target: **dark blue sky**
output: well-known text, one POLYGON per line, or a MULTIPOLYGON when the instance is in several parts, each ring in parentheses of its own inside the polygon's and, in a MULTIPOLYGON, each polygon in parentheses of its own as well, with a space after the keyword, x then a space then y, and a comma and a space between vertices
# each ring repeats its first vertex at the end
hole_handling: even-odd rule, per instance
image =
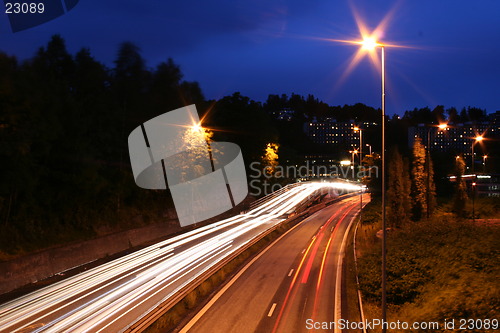
POLYGON ((148 65, 153 67, 170 57, 180 65, 186 80, 199 82, 207 98, 216 99, 237 91, 256 100, 264 101, 270 93, 286 93, 311 94, 332 105, 354 104, 358 101, 374 107, 380 106, 380 86, 378 73, 368 58, 364 59, 339 86, 339 79, 357 50, 357 46, 328 42, 317 38, 357 39, 359 34, 351 9, 355 7, 368 26, 374 29, 390 10, 395 9, 382 40, 412 47, 386 50, 387 86, 387 114, 402 114, 405 110, 427 106, 432 108, 439 104, 449 107, 477 106, 492 112, 500 109, 500 0, 403 0, 399 1, 377 0, 336 1, 332 0, 227 0, 204 1, 186 0, 181 1, 161 0, 81 0, 77 6, 67 14, 41 26, 13 34, 8 26, 5 14, 0 15, 0 50, 23 59, 32 56, 38 47, 46 44, 51 35, 58 33, 66 40, 69 50, 75 52, 82 47, 89 47, 97 59, 111 67, 121 41, 132 41, 140 47, 148 65))

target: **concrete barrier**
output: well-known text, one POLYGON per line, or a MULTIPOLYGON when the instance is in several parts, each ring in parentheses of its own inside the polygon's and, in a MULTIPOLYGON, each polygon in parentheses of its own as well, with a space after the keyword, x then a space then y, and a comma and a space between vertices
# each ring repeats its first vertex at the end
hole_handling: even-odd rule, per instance
POLYGON ((186 231, 232 216, 247 208, 255 199, 249 194, 246 199, 234 208, 225 213, 197 224, 181 228, 174 211, 167 211, 164 222, 153 224, 143 227, 115 233, 90 240, 43 250, 9 260, 0 263, 0 295, 53 276, 57 274, 129 249, 163 239, 177 232, 186 231))
POLYGON ((160 223, 103 236, 98 238, 81 242, 48 249, 12 259, 4 262, 0 262, 0 295, 21 287, 47 278, 68 270, 120 252, 167 236, 182 229, 175 220, 171 220, 166 223, 160 223))

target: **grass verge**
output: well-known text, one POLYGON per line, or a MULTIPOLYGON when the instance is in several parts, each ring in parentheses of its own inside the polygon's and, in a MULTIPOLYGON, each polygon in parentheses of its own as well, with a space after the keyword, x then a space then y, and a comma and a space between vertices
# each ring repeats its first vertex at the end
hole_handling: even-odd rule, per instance
MULTIPOLYGON (((440 322, 463 319, 500 319, 500 241, 500 227, 475 225, 468 221, 460 220, 443 212, 438 212, 434 218, 429 221, 422 221, 408 224, 401 229, 389 232, 387 242, 387 298, 388 304, 387 321, 424 322, 440 322)), ((376 236, 376 232, 381 228, 376 218, 373 222, 364 220, 358 231, 358 241, 361 256, 358 261, 361 289, 363 293, 366 318, 380 319, 381 274, 380 269, 381 248, 380 241, 376 236)), ((485 332, 479 329, 470 329, 466 332, 485 332)), ((441 325, 441 329, 432 329, 433 332, 445 331, 441 325)), ((422 333, 426 330, 414 330, 422 333)))

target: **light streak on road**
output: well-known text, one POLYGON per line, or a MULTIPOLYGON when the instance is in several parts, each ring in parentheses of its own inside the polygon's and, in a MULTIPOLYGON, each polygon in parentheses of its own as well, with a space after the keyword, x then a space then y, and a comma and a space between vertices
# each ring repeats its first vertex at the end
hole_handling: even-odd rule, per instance
MULTIPOLYGON (((317 233, 313 237, 298 266, 293 279, 290 284, 287 292, 278 314, 272 330, 272 333, 278 332, 281 324, 286 321, 290 311, 289 305, 293 303, 298 291, 298 288, 296 282, 301 272, 301 270, 306 259, 309 254, 309 259, 303 271, 301 282, 303 284, 307 283, 312 266, 322 239, 325 233, 332 221, 339 216, 340 210, 339 210, 327 220, 325 224, 321 226, 317 233), (314 248, 310 251, 315 242, 314 248)), ((324 253, 316 286, 316 291, 314 300, 312 317, 315 317, 318 304, 319 288, 320 288, 323 276, 323 267, 326 259, 325 258, 328 254, 329 245, 334 237, 339 226, 350 212, 360 205, 357 203, 347 202, 348 207, 336 223, 334 229, 329 237, 327 248, 324 253)))
MULTIPOLYGON (((16 332, 32 327, 38 327, 32 332, 98 332, 123 331, 161 304, 178 293, 219 262, 230 256, 257 237, 280 222, 299 205, 319 190, 332 189, 336 191, 359 191, 359 185, 337 182, 339 183, 305 183, 292 188, 245 213, 187 232, 86 271, 1 305, 0 306, 0 332, 16 332)), ((293 279, 296 281, 299 269, 293 279)))

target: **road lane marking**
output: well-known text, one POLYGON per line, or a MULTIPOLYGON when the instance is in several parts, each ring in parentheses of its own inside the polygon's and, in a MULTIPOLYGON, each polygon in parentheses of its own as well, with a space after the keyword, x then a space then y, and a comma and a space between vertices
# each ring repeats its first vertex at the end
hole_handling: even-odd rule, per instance
POLYGON ((273 303, 273 304, 269 312, 268 313, 268 317, 271 317, 276 307, 277 303, 273 303))
POLYGON ((295 269, 291 269, 288 275, 289 278, 292 274, 294 270, 295 269))
POLYGON ((315 239, 313 239, 304 254, 291 282, 283 303, 281 307, 273 329, 272 333, 275 333, 279 325, 282 316, 295 283, 300 273, 300 271, 309 252, 311 248, 315 241, 315 239))
MULTIPOLYGON (((316 292, 316 295, 318 295, 321 283, 323 272, 327 256, 333 235, 329 238, 329 239, 326 246, 321 263, 320 269, 318 277, 316 292)), ((315 299, 317 298, 316 296, 315 299)))

